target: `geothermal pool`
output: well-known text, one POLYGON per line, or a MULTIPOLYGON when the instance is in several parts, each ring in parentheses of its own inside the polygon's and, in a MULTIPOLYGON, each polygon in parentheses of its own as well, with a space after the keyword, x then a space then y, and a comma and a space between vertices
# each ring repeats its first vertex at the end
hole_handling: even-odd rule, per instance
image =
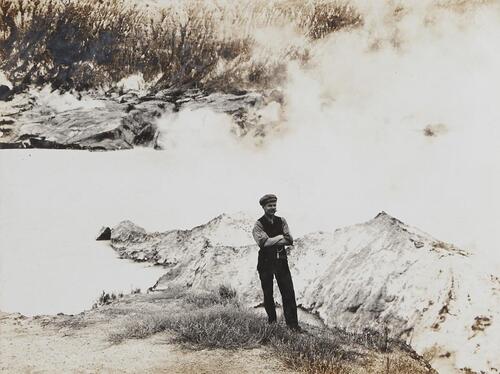
MULTIPOLYGON (((204 223, 222 213, 242 211, 258 218, 262 213, 257 201, 261 194, 271 191, 279 196, 278 214, 286 216, 295 237, 317 230, 329 230, 371 219, 378 211, 383 210, 441 239, 478 254, 477 258, 498 273, 498 257, 487 244, 493 241, 495 233, 487 228, 495 222, 482 205, 461 215, 462 208, 429 193, 429 203, 424 205, 414 199, 416 190, 411 185, 397 194, 384 190, 384 174, 375 179, 373 173, 357 176, 356 186, 349 192, 348 168, 330 177, 322 177, 320 182, 297 179, 292 170, 282 169, 282 174, 272 180, 258 155, 242 157, 232 162, 208 148, 206 156, 180 159, 178 154, 147 149, 112 152, 97 152, 54 150, 3 150, 0 154, 0 310, 29 315, 51 313, 77 313, 90 308, 102 291, 128 293, 134 288, 147 289, 163 274, 163 268, 119 259, 108 243, 94 241, 101 226, 114 226, 122 220, 128 219, 150 231, 163 231, 176 228, 187 229, 204 223), (475 239, 483 245, 476 248, 464 245, 475 239), (357 194, 362 187, 364 195, 357 194)), ((470 195, 471 204, 489 200, 485 196, 470 195)), ((439 186, 440 181, 428 181, 429 189, 439 186)))

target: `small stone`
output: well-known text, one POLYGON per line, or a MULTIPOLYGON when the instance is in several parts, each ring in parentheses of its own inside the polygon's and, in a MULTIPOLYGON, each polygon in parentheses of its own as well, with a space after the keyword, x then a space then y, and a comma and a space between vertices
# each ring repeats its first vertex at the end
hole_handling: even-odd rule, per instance
POLYGON ((8 86, 4 85, 0 85, 0 101, 6 101, 11 97, 12 93, 11 89, 8 86))
POLYGON ((110 240, 111 238, 111 229, 108 227, 103 226, 100 230, 97 236, 96 240, 110 240))

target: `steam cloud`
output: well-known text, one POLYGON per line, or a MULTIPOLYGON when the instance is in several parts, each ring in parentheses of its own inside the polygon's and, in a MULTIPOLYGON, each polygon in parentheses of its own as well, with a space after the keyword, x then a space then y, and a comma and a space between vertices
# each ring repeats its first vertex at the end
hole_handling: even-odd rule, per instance
MULTIPOLYGON (((265 114, 281 122, 262 139, 236 136, 231 130, 236 126, 229 117, 206 110, 184 111, 160 121, 166 149, 161 167, 168 184, 168 195, 174 194, 177 198, 164 197, 171 210, 208 219, 223 211, 245 210, 256 216, 261 213, 256 201, 262 194, 272 192, 278 195, 279 213, 287 217, 296 234, 323 229, 328 230, 366 220, 383 210, 444 240, 449 241, 467 250, 493 256, 497 251, 496 229, 500 226, 500 161, 500 112, 498 106, 500 79, 500 50, 496 47, 500 36, 500 8, 497 2, 474 1, 354 2, 363 15, 364 23, 362 28, 336 33, 307 45, 311 58, 306 64, 289 63, 288 82, 281 88, 286 99, 282 107, 266 109, 265 114)), ((284 40, 303 43, 291 29, 283 28, 267 33, 269 46, 284 40)), ((262 47, 265 40, 260 33, 256 36, 258 49, 262 47)))

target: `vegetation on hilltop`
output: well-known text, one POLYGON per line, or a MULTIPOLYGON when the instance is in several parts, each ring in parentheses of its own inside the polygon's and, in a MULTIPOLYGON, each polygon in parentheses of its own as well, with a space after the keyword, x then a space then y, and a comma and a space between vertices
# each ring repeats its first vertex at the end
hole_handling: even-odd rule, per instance
POLYGON ((337 30, 360 25, 363 19, 354 9, 340 0, 317 0, 305 2, 296 0, 256 1, 242 0, 222 6, 215 1, 186 0, 179 6, 170 6, 155 12, 123 0, 65 0, 1 0, 0 5, 0 67, 20 91, 30 84, 41 85, 49 83, 56 89, 67 90, 72 89, 83 90, 110 85, 131 74, 142 73, 145 80, 156 82, 155 88, 187 88, 194 87, 210 90, 231 91, 244 89, 268 87, 285 79, 285 62, 291 60, 308 61, 308 50, 291 42, 276 51, 256 57, 254 32, 258 29, 290 26, 305 39, 311 41, 320 39, 337 30))

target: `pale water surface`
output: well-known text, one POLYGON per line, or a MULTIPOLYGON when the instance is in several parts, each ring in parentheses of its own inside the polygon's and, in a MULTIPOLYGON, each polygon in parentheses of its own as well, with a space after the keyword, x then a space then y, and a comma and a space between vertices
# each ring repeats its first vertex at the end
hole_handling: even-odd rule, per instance
MULTIPOLYGON (((135 180, 136 186, 131 185, 127 177, 127 164, 120 164, 120 157, 113 168, 107 163, 100 160, 109 160, 111 155, 85 152, 31 151, 2 151, 0 167, 2 184, 0 202, 0 311, 19 312, 28 315, 54 313, 77 313, 89 308, 103 290, 128 293, 134 288, 147 289, 165 272, 161 267, 119 259, 108 243, 95 241, 95 236, 102 225, 113 226, 121 220, 137 218, 139 209, 146 215, 151 214, 151 207, 137 191, 137 185, 148 185, 141 175, 130 178, 135 180)), ((136 174, 132 170, 130 176, 136 174)))
MULTIPOLYGON (((144 289, 153 285, 163 272, 162 268, 119 259, 107 243, 96 242, 95 237, 101 226, 114 226, 126 218, 150 231, 163 231, 176 228, 187 229, 204 223, 222 213, 242 211, 258 218, 262 213, 257 201, 262 194, 272 192, 279 196, 278 214, 286 216, 295 237, 317 230, 328 230, 369 220, 383 209, 409 224, 478 254, 486 268, 498 274, 498 252, 488 243, 493 243, 498 219, 491 216, 498 201, 490 193, 475 194, 459 183, 455 183, 454 198, 437 192, 444 179, 425 178, 429 188, 424 189, 412 183, 404 183, 397 194, 385 172, 368 172, 373 154, 357 154, 367 162, 367 172, 360 173, 352 168, 327 166, 310 154, 309 168, 302 168, 303 178, 299 173, 298 164, 290 162, 291 152, 274 153, 274 167, 269 164, 270 149, 243 149, 235 141, 197 133, 199 136, 175 137, 181 141, 164 152, 147 149, 113 152, 94 152, 59 150, 3 150, 0 154, 0 310, 30 315, 45 313, 76 313, 89 308, 102 291, 128 292, 137 287, 144 289), (465 202, 475 204, 473 209, 465 209, 465 202)), ((494 186, 478 179, 476 187, 494 186)), ((201 128, 209 125, 193 117, 191 122, 200 124, 201 128)), ((445 181, 449 184, 464 175, 460 174, 445 181)), ((217 123, 209 126, 217 131, 217 123)), ((223 128, 217 133, 224 134, 223 128)))
MULTIPOLYGON (((145 289, 153 285, 164 272, 162 267, 120 259, 107 242, 96 242, 95 237, 102 226, 114 226, 127 218, 151 231, 162 231, 175 228, 190 228, 205 222, 227 209, 210 196, 214 188, 195 182, 196 168, 191 167, 192 171, 185 170, 181 162, 175 159, 176 167, 166 153, 147 149, 115 152, 96 152, 34 149, 28 150, 3 150, 0 154, 0 276, 0 310, 26 314, 77 313, 90 308, 102 291, 128 293, 134 288, 145 289)), ((234 199, 235 203, 228 210, 237 207, 238 201, 234 199)), ((247 203, 254 205, 253 198, 247 203)))

